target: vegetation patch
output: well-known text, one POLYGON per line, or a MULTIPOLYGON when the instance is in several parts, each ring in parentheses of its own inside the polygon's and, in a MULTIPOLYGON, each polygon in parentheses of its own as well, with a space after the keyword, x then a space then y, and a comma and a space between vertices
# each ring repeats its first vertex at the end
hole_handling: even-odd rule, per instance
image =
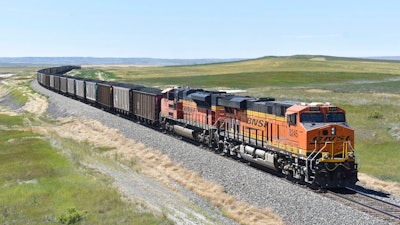
POLYGON ((9 92, 9 96, 11 96, 11 98, 14 104, 21 106, 23 106, 28 100, 28 95, 25 93, 19 88, 14 88, 9 92))
POLYGON ((23 117, 19 115, 12 115, 4 114, 0 113, 0 128, 1 126, 10 127, 15 126, 19 126, 23 125, 23 117))
POLYGON ((159 224, 163 219, 148 213, 139 212, 134 204, 121 200, 120 195, 116 189, 112 188, 108 179, 79 166, 57 152, 45 138, 34 133, 15 130, 2 131, 0 135, 1 139, 0 146, 0 185, 2 189, 0 196, 0 224, 6 224, 10 221, 14 221, 14 224, 37 224, 47 222, 54 223, 58 221, 68 225, 81 220, 88 224, 159 224))
POLYGON ((116 75, 111 72, 102 70, 100 69, 87 68, 83 68, 83 69, 76 71, 75 76, 80 77, 97 80, 114 80, 118 78, 116 75))
MULTIPOLYGON (((74 208, 69 208, 68 210, 63 213, 63 214, 58 217, 58 221, 63 224, 74 224, 82 220, 82 217, 84 213, 80 212, 79 212, 74 208)), ((85 213, 87 213, 86 211, 85 213)))
MULTIPOLYGON (((141 205, 123 199, 117 189, 111 185, 109 178, 92 169, 84 167, 82 161, 97 152, 84 143, 77 143, 71 140, 59 138, 50 133, 46 132, 46 136, 28 130, 33 130, 39 126, 49 126, 53 121, 43 119, 31 113, 24 112, 19 114, 11 113, 0 113, 0 185, 1 189, 0 196, 0 224, 42 224, 47 223, 54 224, 58 223, 71 224, 75 223, 96 224, 171 224, 164 216, 151 213, 141 205), (74 146, 81 151, 80 155, 72 152, 74 146), (29 129, 25 128, 27 124, 32 125, 29 129), (70 145, 72 149, 68 149, 70 145)), ((21 92, 13 92, 14 96, 21 95, 29 93, 29 89, 25 90, 24 84, 19 83, 18 88, 21 92)), ((104 151, 110 149, 104 147, 104 151)))
POLYGON ((273 72, 254 72, 210 75, 201 75, 186 77, 188 76, 181 76, 149 78, 141 78, 132 80, 128 80, 128 82, 144 84, 149 86, 172 85, 209 88, 224 87, 244 89, 264 87, 280 87, 293 88, 298 86, 303 87, 312 87, 331 86, 333 83, 337 85, 359 80, 370 80, 388 78, 392 77, 394 75, 386 74, 376 74, 354 73, 328 72, 316 72, 294 71, 277 71, 273 72))

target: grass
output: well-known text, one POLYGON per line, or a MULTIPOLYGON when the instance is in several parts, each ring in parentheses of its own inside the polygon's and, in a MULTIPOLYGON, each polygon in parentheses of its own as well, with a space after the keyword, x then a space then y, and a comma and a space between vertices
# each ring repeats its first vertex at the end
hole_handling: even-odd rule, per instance
POLYGON ((386 180, 391 180, 395 181, 400 182, 399 174, 400 168, 400 161, 399 154, 400 156, 400 151, 398 143, 391 141, 386 141, 370 144, 360 143, 358 146, 359 152, 358 156, 358 160, 360 167, 360 171, 368 171, 369 174, 375 174, 379 175, 379 178, 386 180), (387 170, 383 174, 382 169, 387 170))
POLYGON ((56 223, 58 218, 68 209, 75 208, 82 214, 82 220, 87 224, 161 224, 165 218, 155 216, 149 213, 138 212, 135 205, 121 200, 120 195, 116 189, 111 187, 111 182, 107 178, 102 177, 72 163, 64 156, 60 154, 43 138, 34 133, 9 130, 0 132, 1 137, 0 150, 0 185, 2 189, 0 196, 0 223, 27 224, 56 223))
MULTIPOLYGON (((8 127, 15 126, 19 126, 23 125, 23 117, 18 115, 12 116, 4 114, 0 114, 0 127, 3 126, 8 127)), ((1 141, 1 136, 0 139, 1 141)))
POLYGON ((301 72, 348 73, 385 74, 400 75, 400 63, 360 61, 336 58, 330 61, 331 58, 326 58, 326 61, 319 61, 309 60, 314 57, 268 57, 257 59, 238 62, 203 65, 187 66, 163 67, 112 67, 103 70, 111 72, 123 80, 128 80, 148 78, 179 77, 185 76, 186 77, 206 75, 218 75, 231 74, 250 73, 279 72, 301 72))
POLYGON ((0 186, 2 190, 0 194, 0 224, 59 224, 63 223, 68 224, 77 223, 73 219, 79 220, 79 224, 172 224, 164 215, 156 215, 147 212, 143 206, 123 200, 118 190, 113 187, 109 178, 83 166, 82 162, 92 158, 96 151, 91 148, 87 143, 77 143, 72 140, 60 138, 51 133, 46 137, 32 132, 19 130, 24 126, 24 120, 29 119, 31 115, 27 113, 22 113, 16 116, 11 116, 0 113, 0 186))
POLYGON ((71 72, 71 75, 82 77, 90 79, 101 80, 112 80, 117 78, 113 73, 106 71, 103 70, 90 68, 85 68, 87 69, 84 69, 76 71, 76 70, 71 72))
POLYGON ((343 89, 346 89, 338 85, 345 83, 362 79, 362 80, 371 81, 382 79, 388 79, 394 76, 390 74, 376 74, 354 73, 332 72, 316 72, 294 71, 279 71, 275 72, 255 72, 239 73, 215 75, 200 75, 187 77, 187 76, 160 77, 140 78, 131 80, 131 82, 138 83, 150 86, 172 86, 176 85, 181 86, 187 86, 207 88, 213 88, 218 87, 240 89, 260 88, 266 86, 292 88, 297 87, 312 86, 317 87, 321 85, 332 85, 334 84, 343 89))
POLYGON ((24 105, 28 100, 29 99, 26 93, 19 88, 14 88, 10 91, 9 95, 11 96, 14 103, 14 104, 19 105, 24 105))

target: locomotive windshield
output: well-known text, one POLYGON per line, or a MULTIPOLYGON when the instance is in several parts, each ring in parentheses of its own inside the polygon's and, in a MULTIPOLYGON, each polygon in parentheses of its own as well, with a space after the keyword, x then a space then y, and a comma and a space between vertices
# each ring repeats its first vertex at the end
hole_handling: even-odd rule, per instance
POLYGON ((345 122, 345 117, 344 113, 329 113, 326 115, 327 121, 328 122, 345 122))
POLYGON ((321 113, 304 113, 302 114, 301 114, 300 118, 300 122, 324 122, 324 115, 321 113))

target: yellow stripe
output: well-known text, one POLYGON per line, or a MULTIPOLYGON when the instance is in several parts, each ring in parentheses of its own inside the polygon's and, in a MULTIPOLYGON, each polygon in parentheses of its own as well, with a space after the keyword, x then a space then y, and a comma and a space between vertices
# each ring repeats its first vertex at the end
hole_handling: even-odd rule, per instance
POLYGON ((270 119, 274 120, 281 121, 285 122, 286 120, 284 116, 283 117, 277 116, 273 114, 271 114, 260 112, 255 111, 251 110, 247 110, 247 115, 251 116, 255 116, 263 118, 270 119))
POLYGON ((183 104, 192 106, 196 107, 197 106, 195 102, 186 100, 181 101, 183 102, 183 104))
POLYGON ((213 105, 212 107, 212 111, 223 110, 226 108, 223 106, 215 106, 213 105))

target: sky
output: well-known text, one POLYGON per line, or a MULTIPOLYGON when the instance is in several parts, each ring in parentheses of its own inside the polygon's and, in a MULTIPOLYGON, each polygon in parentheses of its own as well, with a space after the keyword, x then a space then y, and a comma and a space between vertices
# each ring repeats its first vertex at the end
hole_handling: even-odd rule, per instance
POLYGON ((300 54, 325 55, 355 57, 384 56, 400 56, 400 2, 396 0, 337 0, 333 1, 297 0, 205 0, 198 1, 182 0, 71 0, 0 0, 0 57, 141 57, 187 59, 212 58, 255 58, 265 56, 286 56, 300 54))

